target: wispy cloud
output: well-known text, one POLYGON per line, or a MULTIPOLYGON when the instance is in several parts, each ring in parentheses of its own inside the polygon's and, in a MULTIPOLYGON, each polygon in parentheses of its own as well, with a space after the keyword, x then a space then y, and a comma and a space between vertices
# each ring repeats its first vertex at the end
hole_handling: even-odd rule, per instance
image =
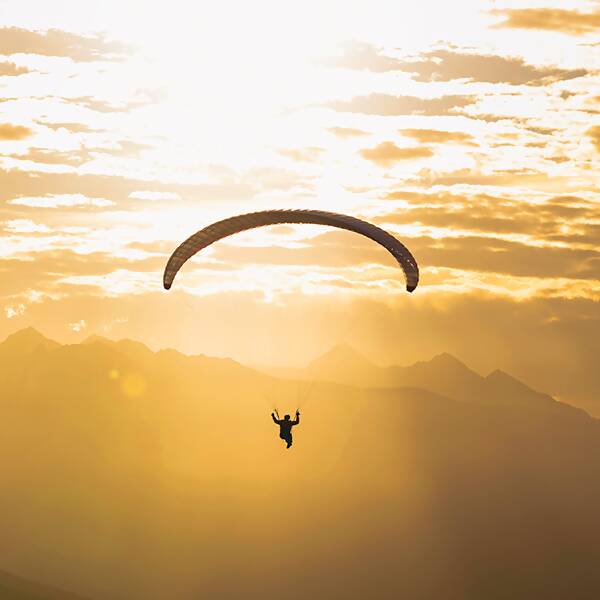
POLYGON ((361 137, 369 134, 368 133, 360 129, 345 127, 332 127, 328 128, 328 132, 329 131, 338 137, 343 139, 357 137, 361 137))
POLYGON ((401 70, 401 62, 396 58, 383 54, 380 49, 368 43, 355 41, 353 42, 347 42, 341 46, 341 55, 324 59, 321 61, 323 65, 334 67, 358 70, 364 70, 379 73, 383 73, 396 70, 401 70))
POLYGON ((318 147, 306 147, 308 148, 288 149, 281 149, 277 152, 282 155, 295 161, 304 162, 313 162, 319 159, 325 149, 318 147))
POLYGON ((0 62, 0 76, 17 76, 28 73, 31 71, 25 67, 18 66, 12 62, 0 62))
POLYGON ((600 125, 596 125, 588 129, 586 133, 591 138, 594 145, 597 151, 600 152, 600 125))
POLYGON ((22 233, 26 234, 33 233, 47 233, 52 230, 45 225, 36 223, 29 219, 13 219, 4 223, 4 229, 11 233, 22 233))
POLYGON ((419 81, 448 81, 460 79, 465 79, 476 82, 499 83, 505 83, 513 85, 542 85, 552 82, 572 79, 586 75, 588 71, 584 69, 564 69, 548 66, 543 67, 527 64, 523 58, 483 54, 472 52, 467 53, 448 50, 437 50, 424 54, 421 60, 403 63, 400 68, 404 71, 416 74, 419 81))
POLYGON ((33 131, 27 127, 20 125, 14 125, 7 123, 2 123, 0 126, 0 140, 4 140, 17 141, 23 140, 29 137, 33 134, 33 131))
POLYGON ((74 322, 68 324, 69 329, 76 333, 80 333, 86 329, 87 325, 86 321, 82 318, 80 321, 74 322))
POLYGON ((399 147, 392 142, 383 142, 372 148, 366 149, 359 151, 362 157, 381 166, 389 166, 399 161, 412 160, 422 158, 427 158, 433 156, 433 152, 430 148, 421 146, 417 147, 399 147))
POLYGON ((522 9, 512 9, 493 11, 497 15, 504 17, 504 21, 500 22, 496 27, 545 30, 554 31, 575 35, 581 35, 596 32, 600 27, 600 12, 582 12, 575 10, 552 8, 526 8, 522 9))
POLYGON ((104 198, 92 198, 79 194, 64 194, 60 195, 54 195, 31 197, 21 197, 9 200, 9 204, 32 207, 43 208, 74 207, 83 206, 101 208, 115 205, 115 202, 104 198))
POLYGON ((145 191, 141 190, 139 191, 135 191, 130 193, 128 197, 134 199, 154 201, 169 200, 176 200, 180 199, 180 195, 174 192, 158 191, 145 191))
POLYGON ((128 50, 127 46, 119 42, 107 40, 104 36, 84 36, 56 29, 50 29, 46 31, 37 31, 16 27, 5 27, 0 29, 0 54, 8 55, 24 53, 28 53, 49 56, 67 57, 81 61, 103 60, 123 56, 128 50))
POLYGON ((447 114, 476 102, 476 98, 472 96, 449 95, 438 98, 422 98, 411 96, 396 96, 385 94, 371 94, 367 96, 359 96, 347 101, 338 101, 330 102, 328 106, 339 112, 361 113, 370 115, 393 116, 417 114, 430 115, 442 115, 447 114))
POLYGON ((384 55, 376 48, 366 43, 345 44, 343 56, 329 62, 332 66, 383 73, 393 71, 402 71, 414 75, 417 81, 428 82, 450 81, 461 79, 478 82, 543 85, 550 82, 573 79, 587 74, 587 69, 565 69, 549 66, 537 66, 527 63, 522 57, 511 57, 473 52, 461 52, 457 50, 443 49, 427 52, 417 59, 411 58, 396 58, 384 55))
POLYGON ((438 143, 442 144, 447 143, 469 144, 474 145, 474 139, 472 135, 464 132, 458 132, 427 129, 404 129, 399 132, 405 136, 410 137, 421 143, 438 143))

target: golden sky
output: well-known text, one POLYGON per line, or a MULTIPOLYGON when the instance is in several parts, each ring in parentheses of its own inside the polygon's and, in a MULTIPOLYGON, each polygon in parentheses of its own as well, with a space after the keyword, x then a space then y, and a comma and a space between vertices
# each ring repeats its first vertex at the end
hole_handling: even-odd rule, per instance
POLYGON ((600 392, 597 357, 600 346, 600 203, 598 165, 600 146, 600 3, 581 1, 547 1, 288 2, 41 2, 0 1, 0 192, 0 337, 31 324, 59 341, 78 341, 92 334, 140 339, 151 346, 232 357, 248 363, 300 364, 338 342, 350 342, 380 364, 406 363, 448 350, 481 371, 502 367, 543 390, 586 405, 600 392), (393 259, 368 239, 318 227, 274 227, 229 238, 203 253, 184 268, 171 292, 162 291, 161 276, 167 256, 181 240, 212 221, 237 213, 274 208, 322 208, 369 219, 401 238, 421 264, 421 285, 409 296, 393 259))

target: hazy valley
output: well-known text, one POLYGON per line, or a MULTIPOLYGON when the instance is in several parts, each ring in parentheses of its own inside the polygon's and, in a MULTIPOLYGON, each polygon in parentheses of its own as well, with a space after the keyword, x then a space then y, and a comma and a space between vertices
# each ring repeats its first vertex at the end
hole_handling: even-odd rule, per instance
MULTIPOLYGON (((356 365, 347 371, 352 386, 330 381, 276 379, 228 360, 185 356, 171 350, 154 353, 134 341, 111 342, 96 338, 79 345, 61 346, 25 329, 0 344, 2 399, 2 433, 0 437, 2 570, 92 598, 272 598, 284 590, 287 598, 325 597, 432 598, 583 598, 600 587, 596 566, 600 550, 599 502, 600 424, 586 413, 543 396, 501 373, 483 379, 447 355, 401 370, 361 372, 356 365), (269 416, 275 402, 281 412, 301 406, 302 418, 292 449, 286 451, 269 416)), ((335 352, 310 368, 333 371, 322 377, 342 379, 335 352)))

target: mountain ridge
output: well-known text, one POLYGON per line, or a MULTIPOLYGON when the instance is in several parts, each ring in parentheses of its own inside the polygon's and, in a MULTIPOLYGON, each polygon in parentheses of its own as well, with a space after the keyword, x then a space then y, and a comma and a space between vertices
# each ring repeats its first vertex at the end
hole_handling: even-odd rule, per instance
MULTIPOLYGON (((135 358, 127 355, 131 344, 97 343, 66 345, 0 366, 0 377, 5 378, 0 409, 3 427, 0 457, 3 485, 0 530, 10 534, 11 569, 92 598, 143 598, 147 600, 214 598, 277 598, 285 588, 291 600, 312 597, 372 598, 375 580, 379 598, 397 598, 399 578, 405 597, 458 600, 585 597, 584 590, 600 588, 596 559, 600 545, 600 524, 595 517, 600 496, 600 422, 582 413, 540 409, 536 404, 468 402, 421 388, 366 388, 325 381, 310 382, 269 377, 228 360, 186 356, 173 350, 134 352, 135 358), (302 416, 291 450, 282 446, 270 412, 291 413, 300 404, 302 416), (289 588, 289 573, 302 564, 302 576, 289 588), (460 584, 453 589, 457 556, 460 561, 460 584), (48 566, 48 547, 60 558, 48 566), (501 575, 490 578, 490 564, 501 575)), ((468 369, 445 357, 432 363, 443 374, 468 376, 468 369)), ((429 366, 422 362, 410 375, 428 385, 429 366)), ((510 377, 495 371, 489 378, 511 388, 516 385, 510 377)), ((387 368, 374 367, 376 375, 389 374, 387 368)))
POLYGON ((365 388, 418 388, 458 400, 474 403, 508 405, 519 405, 559 411, 588 413, 577 407, 558 401, 549 395, 534 389, 501 369, 495 369, 483 377, 452 354, 444 352, 435 355, 429 360, 422 360, 406 366, 393 365, 385 366, 377 366, 346 343, 334 347, 310 363, 303 369, 265 369, 264 372, 277 376, 313 381, 328 381, 353 385, 365 388))
MULTIPOLYGON (((506 372, 496 369, 483 376, 472 370, 459 359, 447 352, 436 354, 429 360, 422 360, 406 366, 378 366, 349 344, 336 345, 312 361, 303 369, 254 369, 229 358, 220 358, 201 355, 187 355, 173 349, 162 349, 155 352, 139 341, 124 339, 116 341, 94 334, 77 344, 62 345, 45 337, 31 326, 12 334, 0 343, 0 355, 17 367, 19 358, 37 351, 52 352, 67 348, 81 348, 80 354, 86 352, 82 349, 97 345, 118 353, 134 364, 144 365, 149 378, 153 369, 152 365, 167 364, 181 374, 190 369, 190 373, 201 372, 212 375, 248 377, 271 376, 302 380, 330 382, 366 388, 411 388, 419 389, 457 400, 474 403, 489 404, 517 405, 549 410, 586 412, 580 409, 556 400, 549 395, 535 390, 506 372)), ((101 362, 110 362, 110 354, 102 353, 104 357, 101 362)), ((131 371, 136 369, 128 362, 125 368, 131 371)))

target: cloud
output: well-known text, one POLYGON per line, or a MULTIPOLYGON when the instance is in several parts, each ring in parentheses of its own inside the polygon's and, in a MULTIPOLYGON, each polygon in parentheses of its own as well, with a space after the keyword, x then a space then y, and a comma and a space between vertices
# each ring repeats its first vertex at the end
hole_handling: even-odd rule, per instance
POLYGON ((72 330, 73 332, 78 333, 79 333, 86 329, 87 325, 86 321, 84 319, 80 319, 82 320, 76 322, 70 323, 68 324, 68 328, 72 330))
POLYGON ((13 154, 16 158, 44 165, 79 165, 92 159, 91 154, 86 150, 81 148, 77 150, 59 151, 33 147, 30 147, 25 154, 13 154))
POLYGON ((402 238, 402 231, 410 231, 412 236, 408 245, 422 263, 431 267, 462 269, 474 273, 493 273, 519 277, 560 278, 583 281, 597 280, 600 276, 600 228, 597 224, 600 212, 595 201, 573 196, 558 196, 541 201, 528 202, 518 198, 495 196, 479 193, 468 195, 445 193, 419 193, 400 191, 389 194, 389 199, 399 201, 401 205, 390 209, 390 213, 371 218, 385 229, 397 230, 402 238))
POLYGON ((325 150, 319 147, 306 147, 308 148, 292 149, 282 149, 278 150, 278 154, 299 162, 316 162, 325 150))
POLYGON ((540 135, 551 135, 557 131, 556 129, 547 127, 531 126, 529 126, 525 128, 527 129, 527 130, 540 135))
POLYGON ((9 123, 0 124, 0 140, 9 141, 19 141, 25 139, 33 134, 33 131, 25 126, 8 124, 9 123))
POLYGON ((63 151, 43 148, 33 147, 29 148, 25 154, 13 154, 17 159, 25 160, 44 165, 64 165, 68 167, 75 165, 80 165, 104 157, 119 157, 130 158, 128 157, 140 158, 141 152, 152 147, 145 144, 138 143, 127 140, 114 140, 110 146, 105 145, 94 146, 93 141, 88 141, 85 146, 63 151))
POLYGON ((439 81, 449 81, 459 79, 466 79, 479 82, 496 83, 543 85, 556 81, 568 80, 587 75, 587 69, 575 69, 567 70, 554 67, 538 67, 528 64, 521 58, 458 52, 446 50, 440 50, 432 52, 426 53, 423 60, 403 64, 401 70, 418 74, 417 80, 426 82, 439 81))
POLYGON ((492 237, 463 236, 459 237, 446 237, 442 239, 414 238, 410 240, 410 247, 419 261, 429 266, 446 267, 473 272, 492 273, 519 277, 554 278, 595 281, 600 279, 600 265, 597 261, 600 255, 597 251, 559 247, 539 247, 492 237))
POLYGON ((600 125, 596 125, 588 129, 586 133, 592 140, 592 142, 598 152, 600 152, 600 125))
POLYGON ((26 306, 22 303, 17 304, 4 307, 4 310, 6 318, 9 319, 20 316, 24 315, 26 310, 26 306))
POLYGON ((356 70, 366 70, 380 73, 401 69, 401 63, 396 59, 381 54, 379 49, 370 44, 361 42, 349 42, 342 45, 342 54, 341 56, 324 59, 321 63, 327 66, 344 68, 356 70))
POLYGON ((389 166, 396 162, 404 160, 412 160, 422 158, 427 158, 433 156, 433 151, 427 147, 409 147, 401 148, 397 146, 392 142, 383 142, 373 148, 367 149, 359 151, 362 157, 381 166, 389 166))
POLYGON ((52 230, 45 225, 41 224, 37 224, 31 220, 27 219, 13 219, 15 220, 10 220, 4 223, 4 229, 11 233, 20 233, 24 234, 37 233, 48 233, 52 230))
MULTIPOLYGON (((83 194, 89 197, 111 198, 119 202, 129 200, 129 194, 140 190, 140 187, 149 183, 132 178, 104 175, 68 173, 36 172, 34 177, 28 172, 15 169, 0 169, 0 174, 4 194, 13 197, 21 194, 25 196, 43 196, 51 194, 83 194)), ((248 173, 249 183, 235 181, 222 184, 196 184, 151 182, 155 191, 174 192, 183 197, 192 197, 197 201, 252 199, 254 194, 254 179, 265 188, 284 189, 285 184, 290 187, 300 184, 303 180, 299 175, 279 169, 267 170, 258 169, 248 173)), ((131 206, 138 204, 131 201, 131 206)))
POLYGON ((411 137, 421 143, 450 143, 455 142, 461 144, 473 145, 473 136, 467 133, 435 130, 427 129, 404 129, 399 131, 405 136, 411 137))
POLYGON ((553 183, 557 184, 561 178, 557 176, 551 177, 545 172, 534 169, 522 168, 524 169, 501 169, 492 171, 488 173, 484 173, 469 169, 460 169, 446 173, 438 174, 433 172, 425 171, 420 174, 419 183, 427 182, 428 185, 440 185, 449 186, 461 184, 501 186, 530 185, 545 183, 552 179, 553 183))
POLYGON ((67 57, 77 61, 83 61, 106 60, 124 56, 129 50, 126 45, 115 41, 109 41, 103 36, 83 36, 56 29, 51 29, 44 32, 36 31, 15 27, 0 28, 0 54, 8 55, 24 53, 48 56, 67 57))
POLYGON ((14 62, 0 62, 0 76, 17 76, 31 72, 30 70, 24 67, 17 66, 14 62))
POLYGON ((395 96, 384 94, 371 94, 367 96, 358 96, 349 101, 334 101, 325 105, 339 112, 347 112, 386 116, 395 116, 415 114, 430 115, 442 115, 454 112, 456 108, 461 108, 475 103, 475 96, 451 95, 428 99, 410 96, 395 96))
POLYGON ((108 114, 119 113, 126 113, 134 109, 152 104, 155 100, 142 93, 139 97, 133 100, 126 101, 112 102, 95 98, 91 96, 83 96, 71 98, 63 98, 66 102, 82 106, 96 112, 108 114))
MULTIPOLYGON (((429 214, 432 219, 445 218, 447 223, 453 223, 453 219, 466 217, 476 224, 481 218, 498 217, 513 223, 511 229, 493 230, 491 231, 539 232, 535 225, 540 226, 550 221, 557 227, 564 224, 567 219, 571 224, 577 220, 595 220, 599 214, 598 203, 576 196, 557 196, 549 198, 542 202, 529 202, 525 199, 478 193, 469 195, 446 192, 427 193, 408 191, 395 191, 387 194, 387 199, 401 201, 403 206, 408 205, 408 211, 396 213, 395 218, 399 219, 403 217, 412 221, 421 220, 429 214)), ((400 220, 395 222, 409 222, 400 220)))
POLYGON ((130 193, 128 197, 134 199, 147 200, 151 201, 170 200, 177 200, 181 197, 176 193, 172 192, 146 191, 135 191, 130 193))
POLYGON ((597 31, 600 27, 600 12, 584 13, 573 10, 553 8, 528 8, 524 9, 511 9, 493 11, 493 14, 502 16, 506 19, 495 26, 501 28, 514 28, 556 31, 573 35, 581 35, 597 31))
POLYGON ((145 278, 154 278, 158 287, 161 278, 159 274, 164 267, 166 253, 154 256, 139 252, 141 258, 137 259, 126 258, 107 252, 94 252, 83 254, 69 250, 48 249, 30 252, 23 258, 0 258, 0 297, 26 299, 26 290, 35 288, 49 295, 74 293, 71 283, 65 285, 64 280, 72 281, 81 278, 94 278, 99 281, 114 272, 130 272, 145 278), (15 276, 8 277, 7 273, 15 276))
POLYGON ((480 82, 541 85, 554 81, 568 80, 586 75, 588 70, 582 69, 567 70, 554 67, 538 67, 526 63, 524 59, 519 57, 508 57, 470 52, 459 52, 452 50, 438 50, 424 53, 421 60, 405 60, 382 55, 380 50, 369 44, 354 42, 345 45, 343 56, 328 60, 325 64, 350 69, 377 72, 403 71, 417 75, 416 80, 426 82, 465 79, 480 82))
MULTIPOLYGON (((480 234, 474 231, 471 235, 447 235, 441 238, 424 235, 408 237, 398 234, 414 254, 422 267, 459 269, 476 281, 483 273, 502 276, 535 278, 541 281, 546 278, 593 282, 600 278, 600 252, 593 249, 579 249, 568 247, 539 246, 503 238, 501 232, 494 236, 480 234)), ((294 265, 308 269, 332 269, 330 275, 340 275, 338 269, 374 265, 395 269, 394 263, 381 247, 362 237, 342 232, 326 232, 312 239, 310 245, 292 248, 273 245, 257 247, 238 247, 231 244, 222 244, 215 247, 211 256, 230 265, 232 271, 239 269, 241 265, 294 265)), ((468 214, 445 217, 444 210, 429 210, 413 215, 410 211, 395 218, 391 216, 381 219, 383 228, 394 234, 394 229, 384 225, 397 222, 413 224, 429 213, 439 213, 439 218, 432 217, 432 222, 440 226, 461 228, 466 224, 479 231, 492 230, 509 233, 513 231, 508 218, 469 219, 468 214)), ((376 272, 371 275, 371 283, 389 277, 389 273, 376 272)), ((424 273, 422 283, 427 286, 427 277, 424 273)))
POLYGON ((40 208, 74 207, 83 206, 99 208, 115 205, 115 202, 104 198, 88 197, 81 194, 65 194, 31 197, 20 197, 8 201, 9 204, 40 208))
POLYGON ((46 120, 38 120, 37 122, 44 126, 56 131, 65 130, 70 133, 94 133, 100 131, 100 130, 92 128, 85 124, 77 122, 53 122, 46 120))
POLYGON ((368 135, 368 133, 359 129, 343 127, 331 127, 327 129, 329 131, 338 137, 345 139, 346 138, 359 137, 363 136, 368 135))

